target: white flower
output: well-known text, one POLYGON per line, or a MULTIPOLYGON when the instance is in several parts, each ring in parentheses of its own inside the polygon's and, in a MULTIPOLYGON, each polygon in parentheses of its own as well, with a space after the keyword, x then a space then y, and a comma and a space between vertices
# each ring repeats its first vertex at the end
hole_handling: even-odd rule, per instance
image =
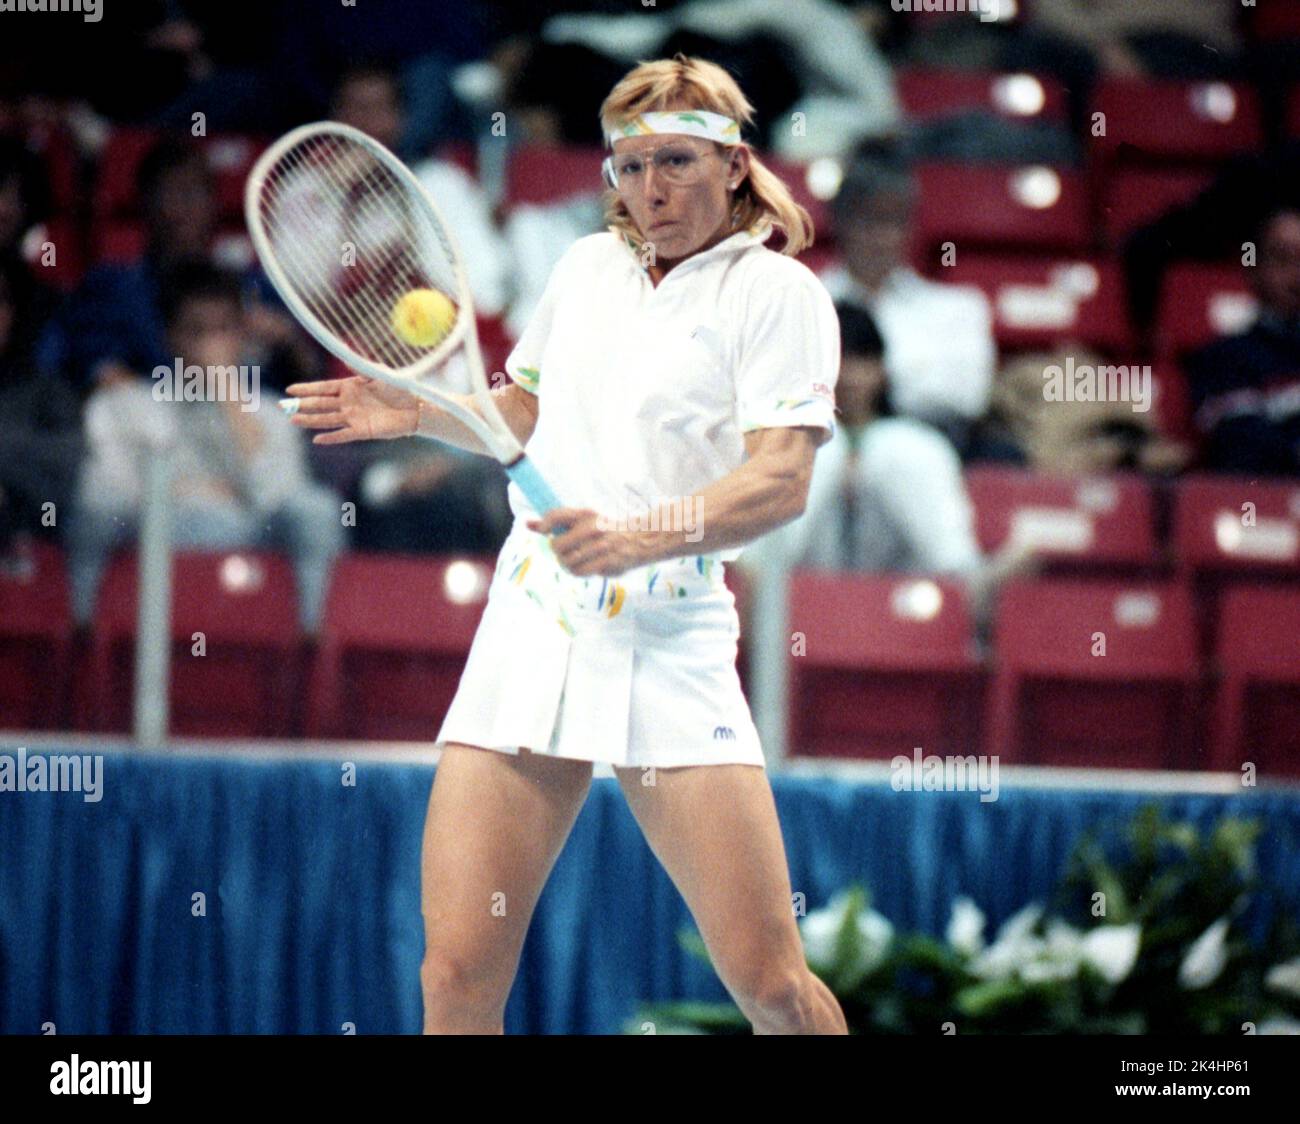
POLYGON ((1281 991, 1294 997, 1300 998, 1300 956, 1289 961, 1281 963, 1269 969, 1265 977, 1265 986, 1277 991, 1281 991))
MULTIPOLYGON (((835 896, 825 908, 812 911, 802 920, 800 931, 807 958, 816 965, 829 965, 834 961, 836 940, 843 922, 849 895, 842 893, 835 896)), ((860 910, 856 918, 859 940, 860 959, 855 968, 868 972, 881 961, 893 936, 893 926, 884 916, 873 910, 860 910)))
POLYGON ((1227 961, 1225 942, 1230 920, 1225 917, 1214 922, 1189 948, 1180 967, 1178 978, 1180 985, 1188 989, 1197 989, 1205 987, 1214 982, 1222 971, 1227 961))
POLYGON ((1066 958, 1059 959, 1047 956, 1020 966, 1019 977, 1026 983, 1040 983, 1073 978, 1078 972, 1078 961, 1066 958))
POLYGON ((996 940, 974 960, 969 969, 973 974, 982 978, 1000 979, 1010 976, 1025 964, 1037 959, 1046 946, 1043 940, 1031 935, 1031 931, 1041 918, 1043 907, 1032 903, 1008 919, 999 930, 996 940))
POLYGON ((1083 938, 1081 952, 1083 960, 1096 970, 1110 985, 1118 984, 1130 974, 1135 964, 1140 946, 1141 926, 1136 923, 1125 925, 1108 925, 1090 930, 1083 938))
POLYGON ((985 921, 985 916, 970 898, 960 897, 954 901, 950 920, 946 932, 947 942, 958 952, 967 956, 976 956, 983 947, 983 932, 985 921))

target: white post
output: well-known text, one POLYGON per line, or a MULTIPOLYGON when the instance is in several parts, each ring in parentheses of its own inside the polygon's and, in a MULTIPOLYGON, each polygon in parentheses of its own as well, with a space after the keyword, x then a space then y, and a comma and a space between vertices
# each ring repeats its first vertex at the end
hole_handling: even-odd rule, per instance
POLYGON ((171 643, 171 496, 172 452, 169 442, 149 442, 146 461, 146 475, 137 553, 137 634, 136 639, 133 724, 135 742, 140 748, 159 749, 166 744, 169 721, 169 678, 171 643))

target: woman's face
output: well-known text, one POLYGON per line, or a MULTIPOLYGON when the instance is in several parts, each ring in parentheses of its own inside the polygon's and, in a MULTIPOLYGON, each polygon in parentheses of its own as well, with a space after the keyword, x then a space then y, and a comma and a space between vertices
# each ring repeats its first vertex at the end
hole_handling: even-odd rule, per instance
POLYGON ((644 241, 653 248, 655 264, 676 263, 730 234, 731 190, 743 180, 749 169, 748 150, 742 145, 722 147, 709 140, 682 134, 653 134, 615 139, 612 156, 619 173, 619 193, 644 241))

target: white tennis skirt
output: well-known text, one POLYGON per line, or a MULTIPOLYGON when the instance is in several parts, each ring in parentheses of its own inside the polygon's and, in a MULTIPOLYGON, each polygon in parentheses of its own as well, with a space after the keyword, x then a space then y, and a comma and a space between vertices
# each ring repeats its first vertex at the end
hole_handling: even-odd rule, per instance
POLYGON ((723 583, 722 564, 707 557, 678 558, 611 578, 576 578, 561 569, 546 539, 518 522, 501 550, 482 618, 452 704, 437 735, 437 744, 458 743, 516 754, 522 746, 537 754, 624 766, 665 767, 737 763, 765 765, 758 737, 736 670, 739 623, 733 595, 723 583))

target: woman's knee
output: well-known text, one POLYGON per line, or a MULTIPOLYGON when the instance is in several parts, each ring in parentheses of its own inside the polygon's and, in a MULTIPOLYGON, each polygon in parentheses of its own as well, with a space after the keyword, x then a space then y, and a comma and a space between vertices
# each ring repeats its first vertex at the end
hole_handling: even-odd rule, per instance
POLYGON ((504 1006, 512 981, 512 974, 487 958, 466 956, 443 949, 435 948, 426 950, 420 972, 422 989, 427 1003, 433 1003, 472 1006, 478 1008, 504 1006))

